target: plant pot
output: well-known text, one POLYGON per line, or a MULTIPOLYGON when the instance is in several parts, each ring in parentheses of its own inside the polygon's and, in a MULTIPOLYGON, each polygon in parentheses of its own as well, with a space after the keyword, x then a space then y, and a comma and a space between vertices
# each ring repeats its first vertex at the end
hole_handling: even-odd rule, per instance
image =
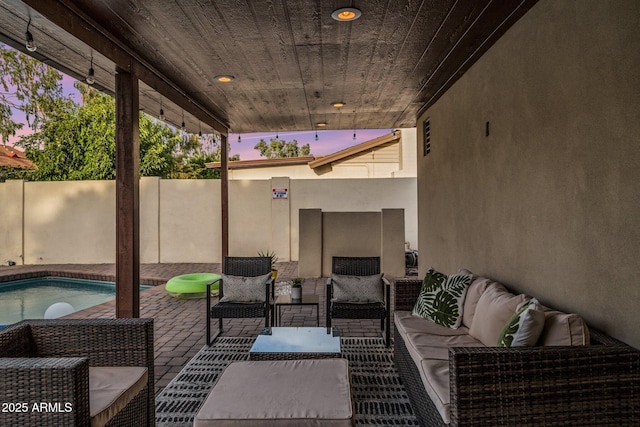
POLYGON ((301 299, 302 295, 302 288, 300 287, 292 287, 291 290, 291 298, 294 299, 301 299))

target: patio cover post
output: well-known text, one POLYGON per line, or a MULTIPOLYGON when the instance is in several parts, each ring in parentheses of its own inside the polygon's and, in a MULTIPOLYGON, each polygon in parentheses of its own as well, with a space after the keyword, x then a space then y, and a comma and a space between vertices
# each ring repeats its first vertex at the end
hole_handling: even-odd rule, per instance
POLYGON ((139 240, 139 105, 138 79, 135 75, 118 67, 115 78, 116 122, 116 303, 116 318, 139 318, 139 279, 140 275, 139 240))
POLYGON ((221 138, 221 217, 221 226, 222 228, 221 233, 222 237, 221 262, 228 256, 229 218, 228 215, 229 211, 228 202, 228 148, 227 143, 228 137, 222 133, 221 138))

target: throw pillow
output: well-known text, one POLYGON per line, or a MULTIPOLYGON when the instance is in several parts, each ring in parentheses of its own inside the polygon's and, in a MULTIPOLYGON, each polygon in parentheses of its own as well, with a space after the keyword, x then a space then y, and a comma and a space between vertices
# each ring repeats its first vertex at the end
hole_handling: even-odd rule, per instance
POLYGON ((333 293, 332 302, 351 303, 384 303, 384 299, 382 282, 382 274, 366 276, 356 276, 332 274, 331 278, 333 285, 333 293))
POLYGON ((510 347, 533 346, 537 343, 545 324, 545 315, 538 301, 535 298, 528 301, 518 308, 512 317, 503 329, 497 343, 498 347, 510 347))
POLYGON ((251 277, 233 276, 222 274, 221 279, 223 287, 223 296, 219 302, 250 303, 265 302, 266 294, 266 285, 271 278, 272 273, 270 272, 261 276, 251 277))
POLYGON ((461 325, 464 301, 472 276, 469 274, 460 274, 447 276, 430 268, 425 276, 420 293, 416 302, 412 313, 432 321, 437 324, 453 329, 457 329, 461 325))
POLYGON ((497 282, 490 282, 478 301, 472 323, 469 328, 469 334, 473 337, 482 342, 485 346, 495 346, 504 327, 521 305, 531 298, 523 294, 517 295, 513 294, 506 289, 503 285, 497 282))

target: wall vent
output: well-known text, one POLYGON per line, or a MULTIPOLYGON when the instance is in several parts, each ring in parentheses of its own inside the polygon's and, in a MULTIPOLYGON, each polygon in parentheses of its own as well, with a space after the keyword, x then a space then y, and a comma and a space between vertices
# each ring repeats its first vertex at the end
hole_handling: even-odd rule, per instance
POLYGON ((430 122, 429 120, 425 120, 423 126, 424 124, 424 128, 423 139, 424 139, 423 156, 429 155, 430 151, 430 122))

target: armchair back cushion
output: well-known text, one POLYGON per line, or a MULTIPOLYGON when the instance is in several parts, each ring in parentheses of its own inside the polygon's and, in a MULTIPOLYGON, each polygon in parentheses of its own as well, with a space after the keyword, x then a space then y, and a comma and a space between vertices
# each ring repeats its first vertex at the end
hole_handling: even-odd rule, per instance
POLYGON ((332 301, 343 303, 384 303, 384 298, 382 282, 382 273, 378 274, 366 276, 357 276, 333 274, 331 277, 333 285, 333 296, 332 301))
POLYGON ((474 318, 469 330, 470 335, 480 341, 486 346, 496 346, 501 333, 504 327, 514 314, 519 304, 530 299, 525 294, 515 295, 506 290, 504 286, 496 282, 491 282, 478 301, 474 318))
POLYGON ((265 302, 266 294, 266 286, 272 276, 271 272, 260 276, 250 277, 234 276, 223 274, 221 276, 223 291, 223 296, 219 302, 252 303, 265 302))

